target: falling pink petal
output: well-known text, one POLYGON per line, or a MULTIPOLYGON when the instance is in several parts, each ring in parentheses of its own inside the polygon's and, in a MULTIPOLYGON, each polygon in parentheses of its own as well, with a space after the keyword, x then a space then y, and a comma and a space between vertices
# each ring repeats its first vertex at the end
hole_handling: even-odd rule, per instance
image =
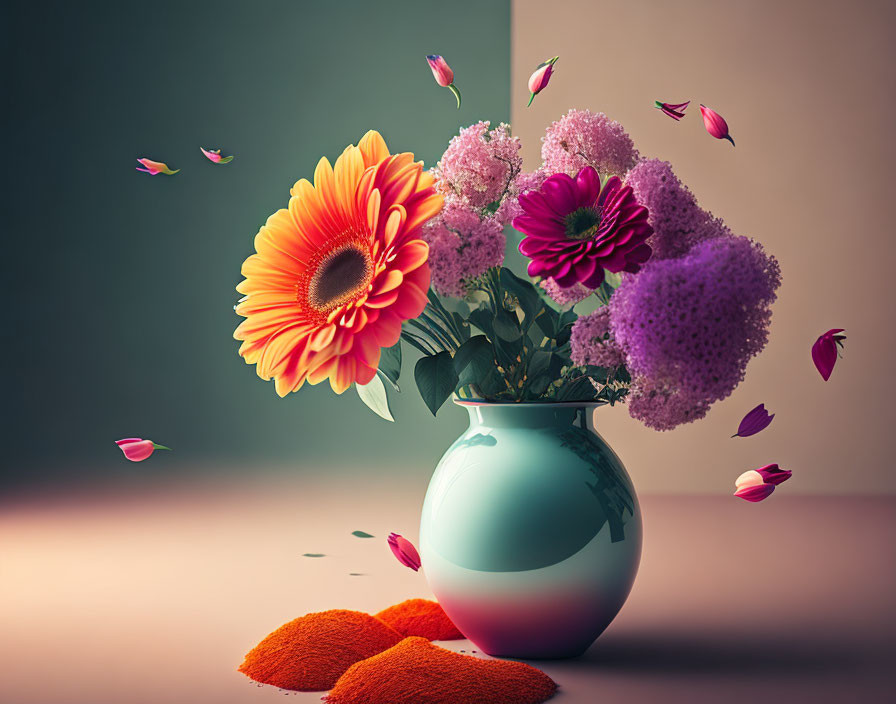
POLYGON ((136 160, 145 168, 136 167, 136 170, 154 175, 161 173, 167 175, 172 175, 178 173, 181 169, 172 170, 163 162, 154 161, 144 157, 136 160))
POLYGON ((727 123, 723 117, 713 110, 701 104, 700 108, 706 129, 710 135, 718 139, 728 139, 734 146, 735 142, 730 135, 727 123))
POLYGON ((531 75, 528 81, 528 88, 530 92, 530 98, 527 107, 532 104, 535 96, 548 86, 551 77, 553 72, 553 65, 558 61, 559 57, 555 56, 540 64, 531 75))
POLYGON ((655 103, 655 107, 661 110, 665 114, 677 121, 682 119, 685 115, 685 111, 691 101, 678 104, 665 103, 657 100, 655 103))
POLYGON ((152 455, 155 450, 159 449, 166 450, 170 450, 170 448, 157 444, 150 440, 146 440, 139 438, 124 438, 119 440, 115 441, 127 459, 136 462, 143 461, 152 455))
POLYGON ((201 147, 199 148, 207 158, 214 163, 219 164, 226 164, 233 160, 233 155, 223 157, 220 153, 221 149, 213 150, 207 150, 201 147))
POLYGON ((842 347, 842 341, 846 339, 845 335, 840 335, 845 329, 831 329, 820 336, 813 345, 811 352, 813 362, 824 380, 826 381, 830 378, 838 356, 838 345, 842 347))
POLYGON ((396 558, 404 565, 415 571, 419 570, 421 566, 421 562, 419 554, 411 542, 400 535, 395 533, 391 533, 388 537, 388 544, 396 558))
POLYGON ((763 430, 770 425, 775 414, 769 414, 765 408, 764 403, 759 405, 746 414, 740 422, 737 433, 731 437, 747 437, 755 434, 763 430))

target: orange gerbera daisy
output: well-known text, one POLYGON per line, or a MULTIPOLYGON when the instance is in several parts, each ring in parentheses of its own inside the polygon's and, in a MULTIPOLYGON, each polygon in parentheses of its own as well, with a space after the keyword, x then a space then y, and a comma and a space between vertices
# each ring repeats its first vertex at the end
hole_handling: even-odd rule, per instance
POLYGON ((257 365, 257 374, 264 379, 274 379, 277 393, 282 397, 307 383, 316 384, 328 378, 335 393, 343 393, 353 382, 366 385, 376 375, 381 349, 398 343, 403 321, 417 317, 425 309, 430 281, 427 244, 418 237, 421 225, 441 210, 442 198, 434 192, 433 179, 411 153, 390 154, 381 135, 370 130, 356 146, 348 146, 333 166, 323 157, 316 167, 313 185, 303 178, 293 186, 288 207, 273 214, 255 237, 255 252, 242 265, 243 280, 236 289, 245 295, 234 310, 245 318, 233 335, 243 342, 239 351, 247 363, 257 365))

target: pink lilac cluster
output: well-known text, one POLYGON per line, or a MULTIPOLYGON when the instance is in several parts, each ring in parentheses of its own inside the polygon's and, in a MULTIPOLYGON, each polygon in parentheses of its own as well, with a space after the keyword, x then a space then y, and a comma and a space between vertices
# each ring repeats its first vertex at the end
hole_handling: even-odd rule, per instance
POLYGON ((549 175, 545 170, 539 169, 533 172, 521 172, 513 179, 507 192, 495 214, 495 218, 503 224, 509 223, 516 217, 523 214, 523 210, 519 203, 519 196, 528 192, 539 189, 549 175))
POLYGON ((461 298, 466 295, 470 282, 491 268, 502 265, 505 249, 505 237, 501 223, 492 217, 481 218, 479 214, 459 200, 449 199, 438 216, 425 224, 420 235, 429 245, 429 263, 432 274, 432 285, 440 295, 461 298))
POLYGON ((587 298, 594 293, 594 290, 590 289, 579 283, 577 283, 567 288, 561 287, 551 276, 540 280, 539 285, 549 297, 561 306, 571 306, 587 298))
POLYGON ((780 283, 780 271, 777 261, 765 253, 761 246, 748 238, 731 236, 700 242, 682 258, 650 261, 637 276, 626 277, 610 300, 610 330, 617 343, 625 352, 627 367, 633 378, 629 409, 631 415, 657 430, 666 430, 704 416, 711 404, 728 396, 743 378, 748 361, 766 345, 771 314, 770 307, 780 283))
POLYGON ((579 317, 573 325, 570 338, 570 357, 575 364, 582 365, 593 365, 602 367, 613 368, 619 367, 626 363, 625 356, 622 350, 610 335, 610 313, 608 308, 604 306, 593 312, 579 317))
POLYGON ((653 250, 653 260, 676 258, 684 255, 697 243, 720 237, 728 237, 732 234, 722 221, 699 207, 693 193, 675 176, 670 163, 656 159, 648 159, 640 162, 630 170, 625 180, 626 184, 632 187, 635 198, 650 211, 648 220, 655 233, 648 241, 653 250))
POLYGON ((488 121, 482 121, 461 130, 459 134, 451 139, 448 147, 433 170, 439 190, 448 196, 459 198, 473 208, 480 209, 500 200, 522 168, 521 145, 519 138, 511 136, 509 125, 502 123, 492 130, 488 121))
POLYGON ((591 166, 603 177, 615 175, 621 177, 637 163, 639 155, 631 138, 620 124, 610 119, 602 113, 593 113, 587 110, 572 109, 549 127, 543 139, 542 152, 543 168, 550 174, 562 172, 574 177, 584 166, 591 166))

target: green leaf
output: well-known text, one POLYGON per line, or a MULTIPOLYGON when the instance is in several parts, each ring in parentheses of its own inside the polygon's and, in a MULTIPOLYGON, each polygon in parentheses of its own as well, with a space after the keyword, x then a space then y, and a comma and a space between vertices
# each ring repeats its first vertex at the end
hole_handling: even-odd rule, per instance
POLYGON ((523 321, 525 330, 531 325, 538 310, 543 304, 539 295, 532 284, 528 281, 516 276, 513 272, 503 266, 500 270, 500 282, 504 289, 517 299, 524 316, 523 321))
POLYGON ((368 384, 364 385, 355 384, 355 387, 361 400, 372 410, 378 415, 388 421, 394 422, 389 406, 385 387, 381 378, 377 374, 368 384))
POLYGON ((496 335, 500 338, 508 342, 515 342, 521 337, 522 333, 516 315, 505 309, 501 308, 494 317, 493 322, 493 327, 496 335))
POLYGON ((319 558, 327 556, 325 554, 317 553, 306 553, 302 555, 304 557, 319 558))
POLYGON ((415 379, 422 398, 434 416, 456 387, 458 380, 458 376, 454 367, 454 362, 450 353, 445 350, 434 355, 428 355, 419 359, 415 367, 415 379))
POLYGON ((353 536, 361 538, 373 538, 374 536, 370 534, 360 530, 356 530, 352 532, 353 536))
POLYGON ((491 339, 494 339, 495 334, 493 322, 494 319, 490 311, 484 305, 470 312, 468 318, 471 323, 491 339))
POLYGON ((460 347, 454 357, 454 367, 459 379, 457 388, 471 384, 478 387, 495 369, 494 352, 492 346, 484 335, 478 335, 471 338, 460 347))
POLYGON ((401 340, 391 347, 382 349, 380 359, 378 371, 392 384, 396 391, 401 391, 397 383, 400 375, 402 355, 401 348, 401 340))

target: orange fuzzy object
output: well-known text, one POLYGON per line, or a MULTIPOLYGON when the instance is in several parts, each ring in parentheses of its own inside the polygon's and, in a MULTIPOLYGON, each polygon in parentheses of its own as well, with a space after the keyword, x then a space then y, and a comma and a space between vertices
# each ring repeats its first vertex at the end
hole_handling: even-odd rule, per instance
POLYGON ((544 673, 524 663, 498 660, 487 660, 455 653, 435 645, 421 637, 408 637, 390 649, 353 665, 343 674, 323 701, 333 704, 539 704, 551 698, 558 686, 544 673))
POLYGON ((303 691, 322 691, 330 689, 338 679, 351 665, 392 647, 402 640, 402 635, 377 618, 365 613, 347 610, 331 610, 308 614, 285 624, 267 636, 247 654, 243 663, 238 669, 253 680, 285 689, 303 691))
POLYGON ((382 620, 404 636, 420 636, 430 640, 446 640, 461 639, 465 637, 451 621, 437 602, 418 598, 410 599, 390 607, 376 614, 376 617, 382 620))

